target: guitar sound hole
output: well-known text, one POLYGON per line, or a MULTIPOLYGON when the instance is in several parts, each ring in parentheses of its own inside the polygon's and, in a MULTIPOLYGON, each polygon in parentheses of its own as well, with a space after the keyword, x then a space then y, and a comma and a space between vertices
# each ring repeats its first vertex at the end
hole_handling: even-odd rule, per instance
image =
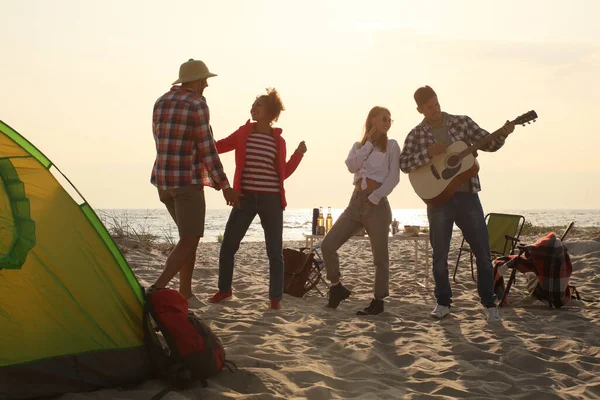
POLYGON ((446 163, 448 167, 454 167, 459 164, 461 158, 456 155, 452 155, 447 159, 446 163))

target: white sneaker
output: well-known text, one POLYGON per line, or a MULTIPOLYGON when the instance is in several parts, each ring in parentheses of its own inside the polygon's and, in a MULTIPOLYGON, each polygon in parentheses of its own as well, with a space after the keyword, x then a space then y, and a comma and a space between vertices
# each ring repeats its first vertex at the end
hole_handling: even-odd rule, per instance
POLYGON ((489 322, 497 322, 501 321, 498 308, 496 307, 488 307, 490 308, 486 308, 487 320, 489 322))
POLYGON ((435 308, 430 314, 433 318, 441 319, 448 315, 450 312, 450 307, 437 304, 435 308))
POLYGON ((205 306, 205 304, 200 301, 196 296, 193 295, 187 299, 188 301, 188 308, 191 309, 197 309, 205 306))

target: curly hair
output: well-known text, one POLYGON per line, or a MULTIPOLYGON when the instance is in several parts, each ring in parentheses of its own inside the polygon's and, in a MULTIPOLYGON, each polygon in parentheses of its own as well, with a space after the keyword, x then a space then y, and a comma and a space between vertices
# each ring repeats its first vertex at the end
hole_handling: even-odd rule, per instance
POLYGON ((280 115, 281 111, 285 110, 284 106, 277 90, 273 88, 266 88, 267 94, 265 95, 260 95, 255 98, 258 99, 265 99, 267 104, 267 108, 270 116, 271 116, 271 122, 277 121, 280 115))

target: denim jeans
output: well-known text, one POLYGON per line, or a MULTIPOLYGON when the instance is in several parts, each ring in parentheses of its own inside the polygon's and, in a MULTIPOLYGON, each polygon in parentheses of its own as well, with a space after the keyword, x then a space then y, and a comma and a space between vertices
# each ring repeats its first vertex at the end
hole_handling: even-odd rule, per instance
POLYGON ((218 287, 221 292, 231 292, 234 266, 234 259, 241 242, 254 218, 258 214, 264 231, 267 254, 269 259, 270 282, 269 287, 269 299, 282 299, 283 294, 284 268, 282 247, 283 211, 280 193, 269 194, 244 192, 240 200, 240 208, 233 207, 228 220, 220 249, 219 262, 219 278, 218 287))
POLYGON ((449 306, 452 302, 452 292, 450 284, 448 266, 448 256, 454 223, 461 229, 463 236, 471 248, 476 258, 477 274, 478 278, 477 285, 479 297, 483 306, 488 307, 495 305, 495 297, 493 289, 493 271, 487 226, 485 222, 485 218, 478 194, 463 192, 456 192, 451 199, 441 206, 437 207, 428 207, 427 212, 430 228, 430 240, 433 252, 433 274, 435 282, 435 296, 439 305, 449 306))
POLYGON ((374 298, 380 300, 389 296, 389 260, 388 245, 389 229, 391 222, 391 209, 387 198, 382 198, 377 206, 367 201, 368 193, 355 191, 352 195, 349 205, 338 219, 324 238, 321 244, 322 254, 328 280, 334 282, 339 281, 341 275, 337 250, 361 229, 363 226, 369 235, 375 268, 374 291, 374 298))

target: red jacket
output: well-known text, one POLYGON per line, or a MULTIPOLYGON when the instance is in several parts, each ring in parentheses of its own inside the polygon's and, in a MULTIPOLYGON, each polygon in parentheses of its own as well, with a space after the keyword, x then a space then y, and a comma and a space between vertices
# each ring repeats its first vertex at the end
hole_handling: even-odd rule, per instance
MULTIPOLYGON (((216 147, 219 154, 235 150, 235 160, 236 166, 235 171, 233 188, 241 192, 242 173, 245 165, 246 147, 247 140, 249 136, 253 131, 255 124, 248 120, 246 124, 227 137, 216 142, 216 147)), ((296 151, 291 156, 289 161, 286 162, 286 144, 282 136, 282 128, 272 128, 273 133, 278 150, 276 166, 280 181, 280 190, 282 206, 284 210, 287 204, 285 196, 284 181, 295 171, 304 155, 296 151)))

